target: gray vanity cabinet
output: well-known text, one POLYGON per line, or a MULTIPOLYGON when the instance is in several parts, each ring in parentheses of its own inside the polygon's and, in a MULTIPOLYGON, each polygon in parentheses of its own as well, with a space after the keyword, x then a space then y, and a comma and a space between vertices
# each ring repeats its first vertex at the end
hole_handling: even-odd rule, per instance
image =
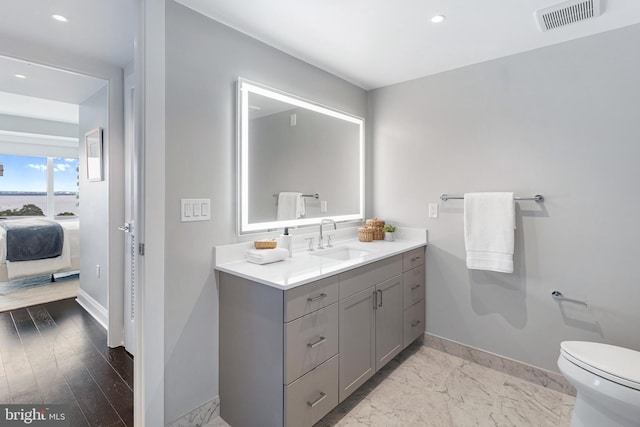
POLYGON ((340 326, 339 331, 340 347, 341 353, 339 362, 339 401, 341 402, 371 377, 375 372, 376 363, 375 354, 375 313, 373 307, 375 300, 373 291, 369 288, 339 301, 339 320, 340 326))
POLYGON ((218 276, 220 303, 219 362, 220 416, 233 427, 311 427, 367 380, 379 369, 401 351, 404 345, 418 337, 424 328, 424 248, 380 260, 376 262, 290 289, 284 290, 221 271, 218 276), (422 283, 422 293, 414 286, 422 283), (406 280, 414 287, 407 290, 406 280))
POLYGON ((340 274, 340 296, 339 307, 340 367, 339 371, 340 403, 366 381, 379 369, 401 351, 403 338, 402 325, 402 310, 403 306, 402 293, 402 255, 398 255, 340 274))
POLYGON ((419 248, 403 254, 403 326, 403 348, 407 347, 413 341, 424 334, 425 328, 425 248, 419 248))
POLYGON ((403 277, 399 275, 376 286, 376 311, 375 309, 376 323, 375 343, 376 351, 376 371, 381 368, 398 354, 403 348, 403 277))

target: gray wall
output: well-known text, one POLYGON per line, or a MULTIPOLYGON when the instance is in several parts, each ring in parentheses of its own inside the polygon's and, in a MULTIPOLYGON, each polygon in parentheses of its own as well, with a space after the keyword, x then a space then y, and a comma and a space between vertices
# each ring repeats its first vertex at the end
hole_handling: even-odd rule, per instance
POLYGON ((81 288, 106 309, 108 305, 108 247, 105 243, 108 239, 109 191, 108 181, 109 177, 108 168, 109 118, 108 109, 108 87, 106 83, 104 87, 80 105, 79 114, 79 157, 80 225, 80 260, 81 288), (88 182, 87 177, 86 150, 84 138, 85 134, 98 127, 103 127, 104 180, 99 182, 88 182), (97 278, 96 271, 96 265, 101 265, 101 275, 97 278))
POLYGON ((640 257, 639 197, 640 120, 640 24, 630 27, 439 74, 372 91, 369 98, 373 138, 373 172, 374 209, 377 216, 402 225, 425 226, 429 229, 426 302, 427 332, 555 371, 561 340, 593 340, 640 349, 640 312, 637 261, 640 257), (476 191, 513 191, 518 195, 544 194, 545 203, 518 202, 514 275, 465 269, 462 200, 452 200, 441 204, 440 219, 428 219, 428 202, 439 202, 440 193, 459 194, 476 191), (550 293, 558 289, 569 297, 589 300, 590 308, 553 302, 550 293))
POLYGON ((165 299, 165 421, 169 422, 218 395, 218 298, 212 263, 212 246, 236 242, 235 151, 235 83, 239 76, 360 116, 366 114, 366 92, 333 76, 168 0, 166 4, 166 146, 165 299), (211 198, 211 221, 186 223, 179 223, 179 198, 211 198))
POLYGON ((300 108, 252 119, 249 130, 250 139, 249 150, 250 155, 249 172, 249 223, 272 221, 276 221, 277 198, 272 196, 282 191, 294 191, 308 194, 319 193, 320 199, 305 198, 306 212, 304 218, 318 218, 339 215, 355 214, 359 211, 359 180, 360 127, 353 123, 300 108), (298 120, 296 126, 290 126, 290 116, 294 112, 298 120), (327 201, 327 212, 321 212, 321 201, 327 201))

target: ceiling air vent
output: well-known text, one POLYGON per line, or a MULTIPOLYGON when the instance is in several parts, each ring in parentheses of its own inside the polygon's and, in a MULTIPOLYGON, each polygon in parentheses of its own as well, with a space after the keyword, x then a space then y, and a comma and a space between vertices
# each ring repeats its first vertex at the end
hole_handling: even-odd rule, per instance
POLYGON ((572 23, 578 22, 596 17, 601 15, 600 0, 571 0, 560 4, 535 11, 534 13, 541 31, 547 31, 568 25, 572 23))

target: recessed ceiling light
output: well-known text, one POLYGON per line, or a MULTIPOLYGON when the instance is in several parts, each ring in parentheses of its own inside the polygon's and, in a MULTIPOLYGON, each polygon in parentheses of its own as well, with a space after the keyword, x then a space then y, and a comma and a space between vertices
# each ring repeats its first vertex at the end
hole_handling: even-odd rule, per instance
POLYGON ((26 79, 27 77, 25 75, 19 74, 14 74, 15 77, 21 79, 26 79))
POLYGON ((431 22, 434 23, 440 23, 444 21, 445 20, 445 16, 443 15, 435 15, 435 16, 431 18, 431 22))
POLYGON ((68 22, 68 20, 65 16, 57 14, 52 14, 51 17, 56 20, 62 22, 68 22))

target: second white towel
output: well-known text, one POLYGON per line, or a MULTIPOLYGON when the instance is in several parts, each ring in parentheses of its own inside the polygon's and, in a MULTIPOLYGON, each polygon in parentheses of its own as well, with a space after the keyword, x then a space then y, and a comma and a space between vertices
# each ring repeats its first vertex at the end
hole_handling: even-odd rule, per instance
POLYGON ((515 216, 515 205, 513 193, 508 192, 500 193, 465 193, 464 198, 464 226, 465 244, 467 255, 466 260, 467 268, 471 269, 488 270, 506 273, 513 273, 513 265, 515 216))

